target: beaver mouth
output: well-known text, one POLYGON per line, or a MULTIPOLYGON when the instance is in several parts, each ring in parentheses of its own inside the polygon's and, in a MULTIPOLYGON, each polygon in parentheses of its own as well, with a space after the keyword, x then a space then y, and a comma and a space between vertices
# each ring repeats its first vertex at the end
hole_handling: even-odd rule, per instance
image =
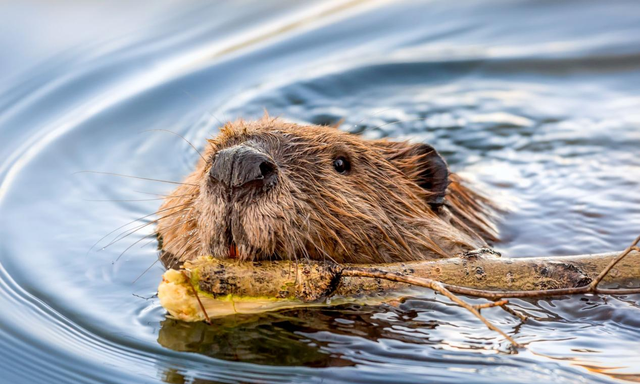
POLYGON ((262 259, 263 252, 261 246, 251 243, 248 238, 247 230, 244 226, 242 218, 245 214, 244 209, 249 204, 254 204, 264 194, 251 191, 246 191, 242 193, 233 190, 226 194, 223 205, 222 218, 221 222, 214 224, 214 228, 217 227, 223 231, 224 235, 217 244, 211 244, 216 257, 243 260, 262 259), (247 201, 247 197, 253 198, 247 201))
POLYGON ((232 240, 229 246, 228 257, 228 258, 233 259, 238 259, 239 257, 238 247, 237 247, 236 243, 232 240))
POLYGON ((259 252, 253 252, 247 255, 241 254, 236 243, 233 240, 228 247, 228 251, 227 258, 237 260, 270 260, 277 259, 277 255, 273 254, 268 256, 263 255, 259 252))
POLYGON ((231 259, 240 260, 269 260, 280 259, 276 253, 268 254, 260 249, 253 246, 248 246, 244 244, 240 244, 244 247, 239 247, 237 243, 232 236, 227 239, 229 239, 226 247, 227 251, 222 257, 231 259), (241 251, 242 248, 245 251, 241 251))

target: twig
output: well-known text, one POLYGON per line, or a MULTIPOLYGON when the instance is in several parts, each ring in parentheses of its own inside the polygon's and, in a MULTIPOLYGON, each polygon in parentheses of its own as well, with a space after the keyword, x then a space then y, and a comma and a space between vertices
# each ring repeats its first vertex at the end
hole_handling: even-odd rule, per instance
POLYGON ((446 296, 451 300, 469 311, 486 325, 490 329, 504 336, 515 348, 522 346, 504 332, 495 326, 484 317, 479 312, 474 306, 470 305, 459 298, 451 292, 441 283, 437 281, 425 278, 417 278, 403 275, 398 273, 381 271, 372 269, 364 269, 352 267, 353 268, 347 268, 342 271, 342 276, 364 277, 373 278, 379 278, 429 288, 446 296))
POLYGON ((519 318, 523 323, 527 321, 529 317, 505 305, 502 306, 503 311, 504 310, 508 313, 514 316, 519 318))
POLYGON ((509 313, 519 318, 524 322, 528 317, 506 306, 509 302, 503 297, 520 298, 530 298, 574 294, 597 293, 615 295, 640 293, 640 288, 622 289, 601 289, 596 286, 603 280, 614 266, 632 251, 640 252, 640 247, 637 246, 640 241, 639 235, 631 245, 622 252, 604 268, 590 284, 581 287, 523 291, 491 291, 446 284, 431 279, 412 277, 399 273, 382 271, 375 269, 349 267, 342 270, 342 276, 377 278, 429 288, 443 294, 453 301, 471 312, 489 328, 501 334, 516 347, 522 346, 505 333, 496 327, 480 314, 479 309, 499 306, 509 313), (489 303, 477 305, 470 305, 454 295, 461 294, 495 300, 493 303, 489 303))
POLYGON ((614 295, 635 294, 640 293, 640 288, 620 289, 593 289, 588 285, 583 287, 571 288, 566 288, 543 290, 519 291, 493 291, 470 288, 452 285, 444 284, 446 288, 455 293, 495 300, 507 297, 512 298, 528 298, 545 297, 567 295, 576 294, 597 293, 614 295))
POLYGON ((494 301, 494 302, 476 305, 473 306, 474 308, 479 310, 481 309, 490 308, 498 306, 504 307, 505 305, 509 303, 509 301, 507 300, 500 300, 498 301, 494 301))
POLYGON ((200 308, 204 314, 205 320, 208 325, 212 324, 207 312, 203 305, 195 288, 191 282, 190 278, 186 273, 184 270, 181 270, 182 275, 184 276, 186 281, 189 285, 192 291, 192 292, 196 298, 200 308))
POLYGON ((639 235, 629 247, 628 247, 615 259, 593 280, 589 286, 594 292, 597 288, 597 286, 601 281, 617 263, 625 257, 629 253, 633 250, 636 249, 636 245, 640 242, 640 237, 639 235))

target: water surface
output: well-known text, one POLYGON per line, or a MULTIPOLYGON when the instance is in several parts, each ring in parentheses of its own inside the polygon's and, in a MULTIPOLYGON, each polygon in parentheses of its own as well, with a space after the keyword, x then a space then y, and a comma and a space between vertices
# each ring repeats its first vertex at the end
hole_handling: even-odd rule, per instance
POLYGON ((16 2, 0 4, 0 136, 0 365, 2 382, 108 383, 307 382, 414 382, 563 383, 640 381, 640 296, 606 297, 582 296, 549 300, 515 300, 514 307, 536 318, 525 324, 496 308, 483 313, 529 348, 509 355, 507 344, 465 311, 429 291, 396 305, 300 309, 216 320, 213 327, 169 321, 154 295, 161 275, 152 224, 111 245, 125 227, 91 247, 110 231, 155 211, 173 185, 78 172, 88 170, 119 173, 177 181, 189 173, 199 156, 182 139, 152 129, 170 129, 202 147, 206 138, 215 135, 222 120, 260 117, 264 111, 295 121, 328 124, 344 119, 342 129, 372 138, 385 137, 432 143, 446 157, 452 168, 507 209, 500 222, 502 242, 495 246, 507 256, 563 255, 622 250, 640 230, 640 3, 587 1, 261 2, 137 2, 135 3, 16 2))

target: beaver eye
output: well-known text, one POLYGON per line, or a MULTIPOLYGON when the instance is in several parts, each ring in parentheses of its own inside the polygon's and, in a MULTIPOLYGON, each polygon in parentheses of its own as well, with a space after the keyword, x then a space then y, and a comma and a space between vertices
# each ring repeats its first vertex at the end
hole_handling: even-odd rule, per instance
POLYGON ((343 156, 338 156, 333 162, 334 169, 339 173, 342 174, 346 174, 350 169, 350 164, 348 160, 343 156))

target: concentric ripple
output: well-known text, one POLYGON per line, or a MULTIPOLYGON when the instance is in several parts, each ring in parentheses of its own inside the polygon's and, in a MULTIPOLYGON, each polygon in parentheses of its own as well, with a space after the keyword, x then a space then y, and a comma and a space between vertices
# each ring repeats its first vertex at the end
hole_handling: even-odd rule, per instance
POLYGON ((154 295, 163 270, 157 263, 152 214, 173 184, 94 173, 107 172, 177 182, 188 173, 199 155, 181 138, 158 130, 171 130, 200 147, 225 119, 261 117, 265 110, 293 121, 327 124, 344 120, 341 129, 375 138, 384 137, 430 142, 444 154, 453 169, 504 206, 499 249, 511 257, 620 250, 640 232, 640 6, 634 2, 467 2, 365 2, 361 1, 212 3, 195 1, 131 7, 122 5, 65 6, 54 11, 43 4, 32 9, 0 5, 0 25, 11 25, 25 39, 36 24, 57 38, 56 56, 43 45, 38 52, 26 52, 30 40, 0 38, 12 58, 4 70, 12 76, 0 79, 0 257, 0 383, 189 382, 458 382, 578 383, 640 380, 640 297, 584 297, 514 301, 515 308, 533 317, 526 325, 495 308, 485 315, 529 348, 517 354, 507 354, 507 344, 458 307, 430 292, 395 305, 302 309, 220 319, 212 327, 168 320, 154 295), (60 22, 66 17, 77 20, 77 25, 60 22))

